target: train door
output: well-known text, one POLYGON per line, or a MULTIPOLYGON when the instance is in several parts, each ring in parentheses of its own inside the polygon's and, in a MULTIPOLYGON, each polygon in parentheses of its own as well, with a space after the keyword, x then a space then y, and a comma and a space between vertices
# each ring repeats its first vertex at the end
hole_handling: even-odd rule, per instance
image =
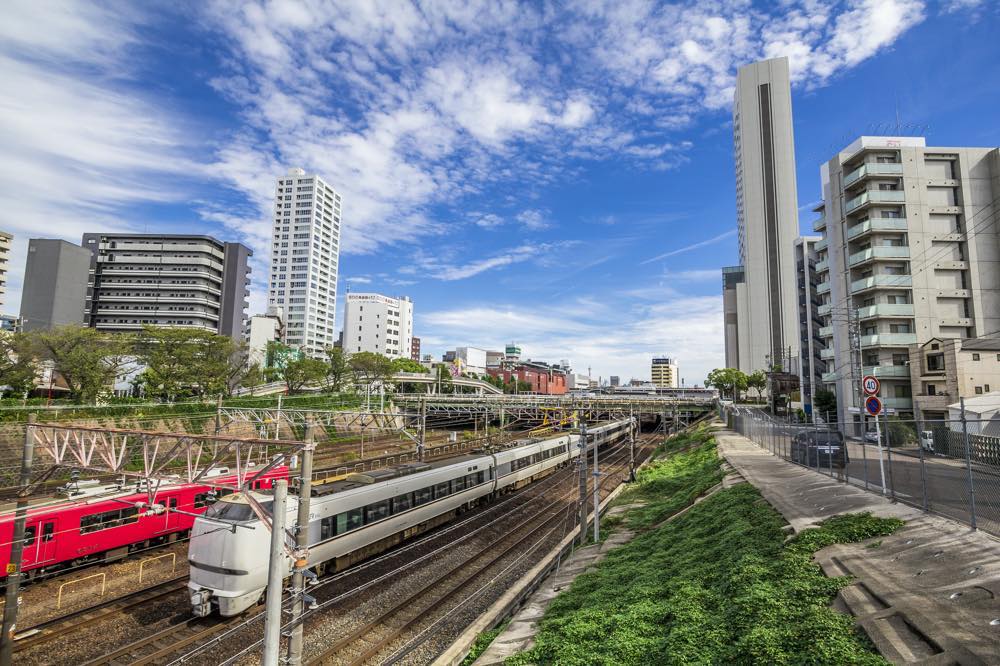
POLYGON ((50 519, 39 522, 40 530, 38 541, 38 558, 36 561, 40 563, 54 560, 56 557, 56 523, 54 519, 50 519))

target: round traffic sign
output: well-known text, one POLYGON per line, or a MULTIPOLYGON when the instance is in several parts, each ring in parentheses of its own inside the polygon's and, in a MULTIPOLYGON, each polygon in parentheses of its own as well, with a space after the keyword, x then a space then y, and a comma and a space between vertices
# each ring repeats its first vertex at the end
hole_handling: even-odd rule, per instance
POLYGON ((883 405, 880 399, 875 396, 868 396, 865 401, 865 410, 872 416, 877 416, 881 414, 883 405))
POLYGON ((880 389, 880 382, 874 375, 867 375, 863 377, 862 384, 863 391, 868 395, 877 395, 880 389))

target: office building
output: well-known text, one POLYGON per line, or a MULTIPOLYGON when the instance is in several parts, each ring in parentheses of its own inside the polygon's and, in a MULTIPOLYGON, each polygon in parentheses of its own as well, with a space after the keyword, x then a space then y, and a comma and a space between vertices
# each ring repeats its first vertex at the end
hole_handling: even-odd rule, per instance
POLYGON ((413 304, 408 297, 393 298, 373 293, 349 293, 345 304, 344 315, 344 352, 350 354, 361 352, 373 352, 393 358, 410 357, 412 350, 412 336, 413 304))
POLYGON ((813 416, 813 398, 817 390, 823 387, 822 376, 825 371, 827 358, 832 358, 832 349, 827 353, 819 336, 819 329, 823 326, 817 311, 821 301, 817 289, 819 277, 816 270, 817 259, 814 245, 822 239, 818 236, 801 236, 795 240, 794 249, 797 278, 799 349, 799 356, 790 358, 789 366, 784 369, 788 372, 797 371, 799 378, 799 388, 802 408, 809 417, 813 416))
POLYGON ((740 265, 744 271, 742 283, 738 281, 738 273, 730 268, 724 275, 724 291, 732 283, 725 327, 727 364, 746 372, 768 368, 773 360, 787 354, 790 346, 797 355, 798 340, 793 242, 799 234, 790 83, 787 57, 783 57, 745 65, 738 70, 733 111, 737 201, 737 216, 740 265))
POLYGON ((656 387, 663 388, 677 388, 679 384, 679 371, 678 366, 675 360, 667 357, 654 357, 651 362, 651 381, 656 387))
POLYGON ((610 376, 609 380, 609 384, 612 388, 621 386, 620 377, 618 376, 610 376))
POLYGON ((0 230, 0 306, 2 306, 5 300, 6 289, 9 258, 13 236, 6 232, 0 230))
POLYGON ((912 345, 909 350, 909 367, 914 413, 915 417, 924 422, 947 419, 949 406, 963 398, 971 399, 1000 390, 1000 337, 985 337, 974 339, 953 338, 949 339, 933 338, 922 344, 912 345))
POLYGON ((749 359, 748 334, 741 335, 741 331, 749 332, 749 325, 748 298, 745 277, 745 269, 741 266, 731 266, 722 268, 725 357, 726 368, 740 368, 740 358, 749 359))
POLYGON ((20 310, 21 326, 24 331, 45 330, 60 326, 83 323, 88 283, 88 273, 91 263, 91 251, 60 239, 29 239, 20 310))
MULTIPOLYGON (((335 323, 336 299, 341 227, 341 196, 317 175, 307 175, 303 169, 295 168, 277 180, 276 187, 268 297, 268 305, 282 308, 285 319, 283 342, 313 357, 323 358, 327 347, 333 346, 337 338, 335 323)), ((345 339, 345 352, 356 347, 345 339)))
POLYGON ((421 357, 421 341, 419 337, 412 337, 411 342, 410 360, 419 362, 421 357))
POLYGON ((817 310, 824 323, 819 335, 835 361, 829 365, 822 381, 837 393, 840 418, 858 420, 860 374, 873 374, 881 380, 883 404, 900 415, 912 415, 914 406, 911 382, 910 349, 934 339, 968 339, 995 335, 1000 329, 1000 237, 997 201, 1000 196, 1000 148, 927 147, 922 137, 862 137, 846 147, 820 168, 824 203, 817 209, 823 215, 813 226, 824 238, 815 244, 821 281, 816 289, 823 301, 817 310))
POLYGON ((117 234, 88 233, 83 236, 83 246, 91 254, 84 318, 85 324, 109 332, 133 332, 141 330, 143 325, 188 327, 208 330, 240 340, 245 339, 247 299, 249 295, 249 258, 253 251, 239 243, 224 242, 205 235, 117 234))

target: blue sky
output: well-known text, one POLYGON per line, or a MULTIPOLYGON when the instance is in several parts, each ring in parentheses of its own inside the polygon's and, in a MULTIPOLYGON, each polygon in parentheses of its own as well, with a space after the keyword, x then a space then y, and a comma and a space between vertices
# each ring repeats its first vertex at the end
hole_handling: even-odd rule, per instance
POLYGON ((273 180, 294 165, 319 173, 345 196, 340 288, 409 295, 415 302, 416 332, 435 355, 457 345, 495 347, 517 340, 531 358, 569 361, 596 374, 647 377, 650 355, 676 356, 689 385, 723 362, 719 266, 737 263, 730 110, 734 72, 741 63, 782 54, 791 57, 802 230, 809 231, 819 187, 818 165, 860 134, 884 134, 899 115, 907 134, 924 133, 930 145, 1000 146, 1000 43, 997 5, 973 0, 719 1, 660 3, 628 0, 563 3, 248 2, 114 3, 16 0, 4 3, 0 25, 0 192, 5 204, 0 226, 16 235, 5 310, 17 312, 27 237, 62 237, 79 243, 82 232, 108 230, 198 232, 247 243, 255 250, 252 311, 264 307, 273 180))

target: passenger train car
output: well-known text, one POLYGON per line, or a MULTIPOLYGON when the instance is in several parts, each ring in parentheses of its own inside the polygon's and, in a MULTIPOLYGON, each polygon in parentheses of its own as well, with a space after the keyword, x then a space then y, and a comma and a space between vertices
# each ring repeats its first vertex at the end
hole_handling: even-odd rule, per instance
MULTIPOLYGON (((227 468, 214 468, 207 473, 205 483, 164 483, 156 493, 156 502, 164 504, 165 512, 155 515, 143 515, 136 504, 148 502, 148 494, 137 483, 108 485, 85 481, 68 485, 60 491, 61 501, 28 508, 21 568, 30 579, 65 567, 94 562, 110 562, 126 557, 131 551, 179 539, 191 529, 195 519, 190 513, 202 514, 210 504, 214 486, 232 486, 233 490, 218 488, 213 495, 224 495, 236 489, 236 476, 227 468)), ((10 562, 15 512, 8 510, 0 514, 0 564, 5 565, 10 562)), ((287 478, 288 467, 277 467, 253 482, 257 489, 270 489, 275 478, 287 478)), ((0 583, 4 582, 6 575, 0 575, 0 583)))
MULTIPOLYGON (((437 467, 426 464, 409 464, 362 474, 349 475, 344 480, 313 487, 308 528, 309 560, 317 575, 327 571, 340 570, 395 545, 405 539, 451 520, 457 513, 546 474, 580 455, 579 435, 567 434, 541 441, 524 443, 496 453, 464 456, 437 467)), ((225 617, 238 614, 257 603, 266 589, 270 534, 257 518, 245 493, 236 493, 220 499, 194 524, 189 549, 191 603, 196 616, 206 616, 216 610, 225 617), (231 529, 220 529, 220 525, 231 525, 231 529)), ((631 420, 622 420, 588 430, 588 447, 602 446, 627 438, 631 420)), ((288 496, 287 524, 294 524, 297 511, 297 497, 288 496)), ((270 511, 273 502, 270 495, 255 492, 253 498, 270 511)), ((286 556, 286 575, 291 572, 292 561, 286 556)))

